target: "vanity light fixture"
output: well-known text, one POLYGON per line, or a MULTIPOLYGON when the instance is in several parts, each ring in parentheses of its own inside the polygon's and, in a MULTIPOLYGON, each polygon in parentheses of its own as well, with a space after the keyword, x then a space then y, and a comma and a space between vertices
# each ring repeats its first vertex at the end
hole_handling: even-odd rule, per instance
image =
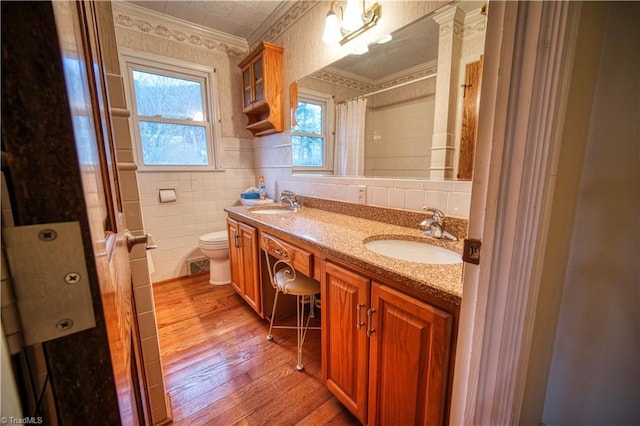
POLYGON ((365 2, 368 0, 347 0, 346 9, 343 14, 341 23, 333 8, 335 3, 339 7, 342 13, 342 8, 337 1, 332 1, 325 23, 325 27, 322 39, 327 44, 339 44, 343 45, 366 31, 376 25, 381 15, 381 5, 375 2, 371 7, 367 8, 365 2), (363 3, 360 8, 360 1, 363 3))

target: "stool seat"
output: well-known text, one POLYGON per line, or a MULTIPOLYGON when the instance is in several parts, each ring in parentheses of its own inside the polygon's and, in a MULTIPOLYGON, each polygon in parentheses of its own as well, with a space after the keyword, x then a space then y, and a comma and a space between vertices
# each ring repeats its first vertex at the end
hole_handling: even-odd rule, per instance
POLYGON ((275 273, 275 278, 277 289, 283 292, 283 294, 288 294, 308 296, 316 294, 320 292, 320 286, 317 281, 302 274, 297 274, 296 279, 292 281, 287 281, 287 276, 283 269, 275 273))

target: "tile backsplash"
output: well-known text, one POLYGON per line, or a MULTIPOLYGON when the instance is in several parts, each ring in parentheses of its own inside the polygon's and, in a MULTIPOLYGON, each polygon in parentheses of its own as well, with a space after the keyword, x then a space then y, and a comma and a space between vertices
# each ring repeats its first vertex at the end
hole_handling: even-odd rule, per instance
POLYGON ((277 197, 283 190, 288 189, 300 194, 320 198, 386 207, 420 211, 426 206, 438 208, 444 212, 447 216, 468 219, 469 215, 471 192, 471 181, 442 181, 407 179, 380 178, 332 177, 321 176, 299 175, 291 175, 291 168, 277 168, 259 169, 257 173, 265 175, 267 182, 267 189, 270 197, 277 197), (364 199, 360 196, 364 190, 364 199))

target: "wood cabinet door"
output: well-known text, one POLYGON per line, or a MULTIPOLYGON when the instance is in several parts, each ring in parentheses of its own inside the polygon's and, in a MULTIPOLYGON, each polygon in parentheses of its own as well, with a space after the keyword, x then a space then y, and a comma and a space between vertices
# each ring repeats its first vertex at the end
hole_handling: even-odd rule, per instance
POLYGON ((372 290, 372 327, 369 376, 370 383, 369 396, 369 425, 397 424, 410 425, 443 425, 445 420, 445 413, 452 324, 452 316, 447 313, 392 289, 374 282, 372 290))
POLYGON ((259 268, 259 259, 257 230, 248 225, 239 222, 239 246, 241 263, 240 266, 244 289, 243 296, 247 302, 258 314, 262 315, 261 292, 259 268))
POLYGON ((265 105, 265 89, 264 60, 262 53, 254 59, 244 68, 242 69, 243 91, 243 112, 250 112, 265 105))
POLYGON ((228 231, 229 235, 231 280, 231 283, 234 288, 247 302, 256 312, 262 316, 262 300, 259 269, 258 234, 256 229, 233 219, 227 218, 228 231))
POLYGON ((253 78, 252 82, 253 88, 253 100, 255 108, 260 107, 265 101, 265 90, 264 59, 262 54, 252 63, 252 72, 253 78))
POLYGON ((239 223, 232 219, 228 218, 227 222, 229 241, 230 267, 231 271, 231 283, 233 287, 239 294, 243 296, 245 292, 244 287, 244 283, 242 277, 241 264, 242 266, 241 256, 242 254, 239 248, 240 244, 239 223))
POLYGON ((253 91, 253 76, 251 64, 242 69, 243 97, 243 113, 251 109, 254 98, 253 91))
POLYGON ((366 333, 366 311, 369 306, 370 280, 360 275, 329 262, 325 262, 321 283, 322 289, 322 361, 323 381, 328 388, 362 423, 366 425, 369 349, 369 340, 366 333))

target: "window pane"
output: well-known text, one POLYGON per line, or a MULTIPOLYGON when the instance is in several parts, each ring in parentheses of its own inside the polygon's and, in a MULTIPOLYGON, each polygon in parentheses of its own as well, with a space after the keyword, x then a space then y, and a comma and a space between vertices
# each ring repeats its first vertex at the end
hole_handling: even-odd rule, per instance
POLYGON ((323 133, 322 112, 322 105, 318 104, 300 101, 298 104, 295 115, 297 123, 292 130, 292 131, 308 133, 321 134, 323 133))
POLYGON ((255 101, 260 101, 264 99, 264 95, 263 66, 263 62, 261 58, 254 63, 253 67, 254 71, 255 91, 255 101))
POLYGON ((323 166, 323 145, 324 141, 323 138, 293 135, 292 138, 292 160, 294 166, 323 166))
POLYGON ((133 74, 137 112, 139 116, 156 116, 181 120, 204 121, 204 112, 201 86, 201 82, 160 75, 134 70, 133 74))
POLYGON ((145 165, 208 165, 206 138, 205 128, 201 126, 181 125, 165 123, 147 122, 140 121, 140 131, 143 155, 143 161, 145 165))

